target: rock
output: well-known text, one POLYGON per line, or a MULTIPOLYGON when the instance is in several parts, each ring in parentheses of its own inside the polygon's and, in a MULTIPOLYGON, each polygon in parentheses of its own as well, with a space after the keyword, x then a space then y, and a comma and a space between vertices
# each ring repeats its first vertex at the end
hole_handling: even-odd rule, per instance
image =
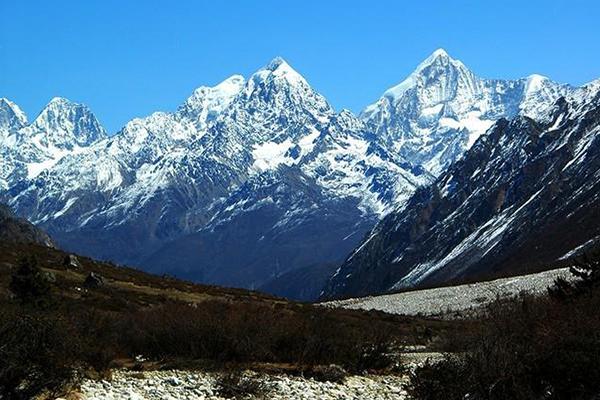
MULTIPOLYGON (((111 382, 102 382, 86 379, 81 383, 81 391, 87 400, 128 400, 137 400, 141 399, 152 400, 182 399, 191 400, 226 400, 223 396, 219 395, 216 386, 219 373, 192 371, 148 371, 144 379, 133 378, 130 371, 115 370, 111 382), (192 386, 185 383, 192 381, 196 383, 192 386)), ((384 400, 401 400, 406 398, 402 388, 405 383, 405 378, 396 376, 383 377, 377 376, 355 376, 347 378, 344 383, 339 384, 328 382, 321 382, 297 376, 275 375, 259 375, 269 391, 263 397, 273 400, 312 400, 317 399, 330 400, 355 399, 384 400)))
POLYGON ((63 265, 69 268, 79 269, 82 267, 80 262, 76 256, 72 254, 70 254, 64 257, 63 265))
POLYGON ((42 272, 42 277, 46 282, 51 283, 55 283, 56 281, 56 276, 54 273, 46 271, 42 272))
POLYGON ((101 287, 104 283, 104 278, 100 275, 93 272, 90 272, 84 282, 84 286, 87 288, 96 288, 101 287))
POLYGON ((167 379, 168 383, 172 385, 173 386, 179 386, 181 385, 181 381, 176 377, 171 377, 167 379))

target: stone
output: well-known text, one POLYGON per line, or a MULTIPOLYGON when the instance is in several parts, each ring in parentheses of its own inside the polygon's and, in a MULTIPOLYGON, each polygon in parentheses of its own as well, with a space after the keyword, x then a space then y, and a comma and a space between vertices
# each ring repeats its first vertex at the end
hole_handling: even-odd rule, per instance
POLYGON ((104 285, 104 278, 100 275, 93 272, 90 272, 86 278, 84 282, 84 286, 87 288, 96 288, 100 287, 104 285))
POLYGON ((72 254, 70 254, 64 257, 63 265, 69 268, 78 269, 82 267, 80 262, 76 256, 72 254))

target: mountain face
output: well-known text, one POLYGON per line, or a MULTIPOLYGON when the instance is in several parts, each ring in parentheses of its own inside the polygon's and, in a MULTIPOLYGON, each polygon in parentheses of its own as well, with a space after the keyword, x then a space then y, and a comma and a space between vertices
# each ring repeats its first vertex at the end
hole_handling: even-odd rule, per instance
POLYGON ((289 271, 317 263, 340 262, 380 217, 406 200, 417 187, 433 180, 430 174, 387 150, 355 116, 346 111, 338 113, 284 60, 277 58, 247 79, 236 75, 216 86, 199 88, 173 113, 156 113, 146 118, 134 119, 113 137, 81 135, 92 130, 93 124, 58 124, 74 114, 45 111, 39 116, 57 123, 34 123, 18 135, 30 139, 29 130, 40 132, 43 126, 54 133, 49 136, 88 139, 72 146, 77 150, 57 160, 45 173, 25 175, 17 184, 11 185, 5 195, 18 212, 48 230, 64 248, 103 259, 110 259, 205 282, 256 288, 289 271))
POLYGON ((15 103, 0 99, 0 200, 10 204, 18 214, 47 230, 62 248, 101 259, 107 259, 207 283, 257 288, 303 297, 318 293, 326 282, 328 266, 341 263, 384 216, 403 212, 418 187, 429 185, 468 150, 482 133, 502 117, 528 116, 537 119, 560 98, 574 90, 536 75, 513 81, 480 79, 443 51, 436 51, 399 85, 385 92, 382 98, 357 117, 345 110, 337 112, 304 78, 280 57, 247 78, 235 75, 213 87, 199 87, 173 112, 161 112, 132 120, 110 138, 88 107, 58 98, 53 99, 31 124, 15 103), (285 276, 310 277, 305 287, 286 284, 285 276))
POLYGON ((558 100, 535 120, 523 114, 509 121, 502 119, 476 141, 470 150, 431 185, 417 190, 403 209, 386 216, 335 273, 323 293, 323 297, 356 296, 423 285, 428 285, 509 271, 521 271, 527 267, 544 265, 573 254, 600 240, 600 228, 597 223, 600 217, 600 81, 595 81, 558 100))
POLYGON ((450 57, 445 51, 440 49, 423 61, 408 78, 398 85, 387 90, 377 102, 367 107, 361 115, 361 120, 394 151, 413 164, 422 166, 433 175, 437 176, 456 160, 498 119, 524 115, 534 118, 544 109, 553 104, 555 100, 569 92, 570 88, 553 82, 539 75, 532 75, 524 79, 510 80, 482 79, 476 76, 461 62, 450 57))
POLYGON ((53 98, 33 122, 29 124, 25 115, 15 104, 6 99, 0 99, 0 158, 2 162, 0 168, 0 190, 31 180, 44 171, 50 168, 65 156, 79 152, 94 143, 106 137, 106 132, 99 122, 87 106, 74 103, 62 98, 53 98))

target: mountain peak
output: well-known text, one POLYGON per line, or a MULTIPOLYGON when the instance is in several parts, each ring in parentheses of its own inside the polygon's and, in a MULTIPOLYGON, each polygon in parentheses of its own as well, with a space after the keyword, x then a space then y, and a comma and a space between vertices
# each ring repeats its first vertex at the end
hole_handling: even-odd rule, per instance
POLYGON ((48 105, 55 104, 75 104, 68 99, 63 97, 61 97, 55 96, 57 97, 53 97, 49 102, 48 105))
POLYGON ((291 84, 296 84, 300 83, 307 84, 306 80, 281 57, 277 56, 272 60, 263 68, 258 71, 253 75, 252 80, 262 82, 266 81, 270 77, 274 79, 287 81, 291 84))
POLYGON ((445 57, 450 58, 449 54, 442 48, 437 48, 430 56, 430 58, 445 57))
POLYGON ((406 79, 399 84, 389 89, 384 93, 384 97, 399 98, 410 88, 415 87, 421 76, 433 66, 437 66, 445 70, 448 68, 457 70, 468 73, 470 72, 462 62, 452 58, 444 49, 439 48, 423 61, 417 67, 406 79))
POLYGON ((219 113, 223 112, 245 85, 245 78, 240 75, 234 75, 212 87, 202 86, 196 89, 188 99, 178 109, 178 114, 191 119, 196 123, 198 128, 203 128, 209 119, 215 118, 219 113))
POLYGON ((444 49, 440 48, 435 50, 432 54, 419 64, 414 73, 418 73, 422 71, 426 68, 437 63, 450 64, 456 67, 466 68, 462 62, 453 58, 444 50, 444 49))
POLYGON ((280 67, 287 68, 291 68, 287 62, 280 56, 277 56, 271 60, 267 65, 265 68, 271 71, 274 71, 280 67))
POLYGON ((13 102, 6 98, 0 98, 0 129, 12 130, 19 129, 27 125, 27 118, 24 112, 13 102))
POLYGON ((106 132, 88 106, 70 101, 72 100, 61 97, 54 97, 50 101, 43 109, 32 124, 33 130, 37 132, 45 132, 45 135, 49 135, 46 140, 51 141, 57 147, 63 147, 70 148, 74 144, 82 146, 90 144, 106 136, 106 132))

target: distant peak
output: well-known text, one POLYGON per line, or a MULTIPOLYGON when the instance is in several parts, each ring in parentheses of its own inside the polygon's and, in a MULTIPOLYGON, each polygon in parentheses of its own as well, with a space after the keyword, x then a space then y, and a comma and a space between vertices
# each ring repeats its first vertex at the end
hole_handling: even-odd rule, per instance
POLYGON ((415 72, 418 72, 429 66, 433 64, 438 60, 442 60, 447 61, 455 65, 459 65, 463 67, 465 66, 460 61, 453 58, 443 49, 439 48, 432 53, 417 67, 415 72))
POLYGON ((66 98, 62 97, 53 97, 47 104, 42 111, 42 114, 46 110, 52 109, 56 110, 65 109, 71 109, 82 108, 87 109, 86 105, 76 103, 66 98))
POLYGON ((281 57, 277 56, 272 60, 263 68, 256 72, 253 76, 252 80, 264 81, 267 77, 271 76, 280 79, 282 79, 292 84, 301 83, 307 84, 306 80, 295 70, 281 57))
POLYGON ((218 84, 213 87, 213 90, 220 91, 235 92, 239 92, 239 91, 245 82, 245 78, 240 75, 233 75, 218 84))
POLYGON ((233 75, 212 87, 202 86, 194 90, 191 96, 187 99, 185 103, 178 108, 178 112, 186 114, 195 118, 202 116, 202 121, 207 117, 206 113, 213 114, 220 113, 230 104, 233 99, 242 89, 245 83, 244 77, 240 75, 233 75))
POLYGON ((6 98, 2 97, 1 99, 0 97, 0 105, 3 105, 4 107, 8 107, 14 110, 16 109, 18 110, 19 108, 15 103, 10 100, 6 98))
POLYGON ((21 128, 27 124, 27 118, 24 112, 20 108, 17 104, 6 98, 2 97, 0 100, 0 127, 21 128))
POLYGON ((446 51, 442 48, 438 48, 432 53, 430 57, 436 58, 437 57, 450 57, 446 51))
POLYGON ((277 56, 270 61, 265 68, 266 69, 271 71, 275 71, 277 69, 281 67, 287 68, 291 68, 287 62, 281 57, 277 56))
POLYGON ((399 84, 389 89, 384 93, 384 97, 399 98, 408 90, 412 88, 416 85, 420 75, 427 69, 437 63, 453 68, 458 69, 464 72, 470 73, 467 67, 460 61, 452 58, 444 49, 440 48, 436 50, 422 62, 417 67, 406 79, 399 84))
POLYGON ((526 80, 530 83, 537 83, 549 80, 549 78, 545 76, 538 74, 532 74, 528 76, 527 76, 526 80))
POLYGON ((72 102, 70 100, 63 97, 53 97, 48 104, 71 104, 72 102))
POLYGON ((530 74, 525 80, 525 94, 529 94, 540 91, 544 88, 545 83, 550 79, 542 75, 536 74, 530 74))
MULTIPOLYGON (((76 137, 75 140, 79 145, 88 144, 97 139, 103 137, 107 134, 89 107, 84 104, 75 103, 68 99, 61 97, 53 97, 37 116, 32 125, 38 129, 52 135, 56 135, 62 131, 61 135, 66 132, 76 137)), ((65 145, 64 138, 60 138, 59 142, 56 143, 57 147, 65 145)))

